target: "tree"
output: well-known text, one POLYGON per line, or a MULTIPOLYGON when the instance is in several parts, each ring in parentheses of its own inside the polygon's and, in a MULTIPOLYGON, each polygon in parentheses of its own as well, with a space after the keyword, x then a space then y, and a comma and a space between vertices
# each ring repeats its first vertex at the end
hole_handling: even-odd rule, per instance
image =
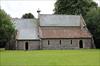
POLYGON ((100 7, 96 8, 98 9, 91 9, 87 14, 85 18, 87 25, 88 28, 93 35, 95 42, 97 48, 100 48, 100 7))
POLYGON ((0 9, 0 40, 3 41, 1 40, 6 39, 8 42, 10 40, 12 35, 14 34, 15 30, 15 29, 12 22, 11 21, 11 20, 10 16, 5 13, 5 11, 0 9))
POLYGON ((53 13, 58 14, 64 14, 71 15, 69 14, 74 15, 75 15, 79 14, 77 15, 82 14, 84 17, 86 14, 90 9, 91 8, 97 8, 97 4, 94 2, 92 1, 94 0, 62 0, 64 1, 60 0, 57 0, 55 4, 55 9, 54 10, 55 12, 53 13))
POLYGON ((33 14, 29 13, 26 13, 21 17, 26 19, 29 18, 34 18, 33 14))

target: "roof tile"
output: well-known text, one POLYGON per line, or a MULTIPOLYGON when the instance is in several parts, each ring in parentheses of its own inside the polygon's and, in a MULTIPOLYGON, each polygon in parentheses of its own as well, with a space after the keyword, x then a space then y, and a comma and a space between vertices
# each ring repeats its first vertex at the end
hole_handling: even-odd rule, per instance
POLYGON ((79 28, 81 27, 40 27, 39 32, 40 30, 40 38, 91 38, 91 36, 89 32, 88 31, 84 31, 79 28))

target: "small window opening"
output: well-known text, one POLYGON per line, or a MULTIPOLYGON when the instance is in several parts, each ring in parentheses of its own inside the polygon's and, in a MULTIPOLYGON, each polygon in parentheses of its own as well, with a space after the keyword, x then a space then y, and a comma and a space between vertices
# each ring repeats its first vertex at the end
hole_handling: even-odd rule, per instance
POLYGON ((50 41, 48 39, 48 45, 50 45, 50 41))
POLYGON ((71 43, 72 45, 72 41, 71 39, 71 43))
POLYGON ((60 41, 60 46, 61 44, 61 39, 60 41))

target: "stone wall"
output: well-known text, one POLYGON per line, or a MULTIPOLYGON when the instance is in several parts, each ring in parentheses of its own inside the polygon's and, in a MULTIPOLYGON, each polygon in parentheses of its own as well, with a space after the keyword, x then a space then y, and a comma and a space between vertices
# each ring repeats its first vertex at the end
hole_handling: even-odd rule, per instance
POLYGON ((21 40, 17 40, 16 43, 16 49, 19 50, 26 50, 25 45, 27 41, 28 45, 28 50, 36 50, 40 49, 40 41, 38 40, 29 41, 27 40, 28 41, 21 40))
POLYGON ((83 39, 83 44, 84 42, 83 47, 86 48, 92 48, 92 39, 83 39))
POLYGON ((80 43, 79 45, 80 40, 82 40, 83 48, 91 48, 91 39, 44 39, 42 40, 41 41, 41 45, 42 49, 79 49, 80 47, 80 43), (48 45, 48 43, 49 43, 49 44, 48 45))
POLYGON ((40 41, 38 40, 34 41, 36 40, 30 41, 22 41, 20 40, 16 41, 16 49, 19 50, 26 50, 25 43, 28 42, 28 50, 32 50, 45 49, 50 49, 54 50, 59 49, 79 49, 80 47, 80 43, 79 45, 80 41, 81 40, 82 40, 83 47, 81 48, 91 48, 92 47, 91 43, 92 45, 92 40, 91 39, 43 39, 40 41))

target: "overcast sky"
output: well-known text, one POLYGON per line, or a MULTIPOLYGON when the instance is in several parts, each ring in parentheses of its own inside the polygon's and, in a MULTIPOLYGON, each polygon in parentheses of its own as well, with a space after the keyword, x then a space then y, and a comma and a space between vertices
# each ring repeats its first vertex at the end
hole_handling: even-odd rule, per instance
MULTIPOLYGON (((31 12, 29 13, 32 13, 36 18, 37 16, 37 9, 39 8, 41 10, 41 14, 52 14, 53 12, 54 6, 54 2, 55 4, 56 0, 0 0, 0 5, 2 10, 3 8, 6 12, 8 14, 12 17, 14 18, 18 17, 19 19, 23 14, 31 12)), ((100 7, 100 0, 95 0, 98 4, 100 7)))

